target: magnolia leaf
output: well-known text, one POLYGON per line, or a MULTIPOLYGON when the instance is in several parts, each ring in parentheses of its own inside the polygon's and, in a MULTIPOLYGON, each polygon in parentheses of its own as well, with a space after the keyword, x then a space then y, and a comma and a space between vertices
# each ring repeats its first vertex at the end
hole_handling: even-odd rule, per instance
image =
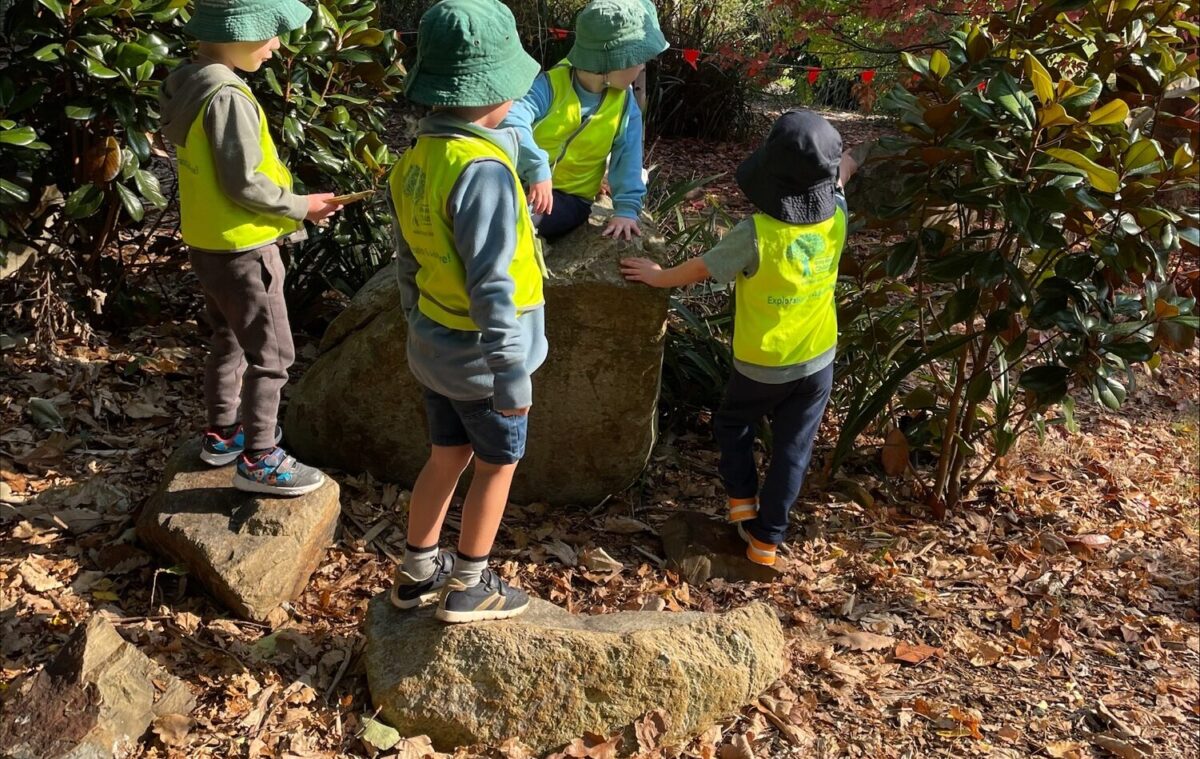
POLYGON ((1122 161, 1123 168, 1126 174, 1133 173, 1146 167, 1155 165, 1163 159, 1161 148, 1154 139, 1144 138, 1128 146, 1122 161))
POLYGON ((1053 79, 1048 71, 1037 59, 1032 53, 1027 53, 1025 59, 1025 69, 1033 83, 1037 96, 1043 105, 1048 105, 1055 100, 1055 85, 1053 79))
POLYGON ((1118 98, 1111 101, 1091 112, 1088 118, 1088 123, 1095 126, 1106 125, 1122 124, 1129 115, 1128 105, 1122 100, 1118 98))
POLYGON ((1058 126, 1067 126, 1079 123, 1078 120, 1068 114, 1063 106, 1058 103, 1052 103, 1039 111, 1039 126, 1044 128, 1058 126))
POLYGON ((400 742, 401 737, 398 731, 391 727, 370 717, 365 717, 361 740, 378 750, 385 751, 391 748, 400 742))
POLYGON ((940 50, 936 50, 932 55, 929 64, 929 69, 936 78, 940 80, 945 78, 950 73, 950 61, 944 52, 940 50))
POLYGON ((1023 92, 1015 79, 1006 72, 1002 72, 990 80, 988 87, 988 94, 997 104, 1027 127, 1032 127, 1036 119, 1036 109, 1031 99, 1023 92))
POLYGON ((1113 170, 1101 166, 1091 159, 1074 150, 1059 148, 1049 148, 1046 152, 1055 158, 1084 171, 1091 185, 1097 190, 1107 193, 1115 193, 1119 188, 1119 177, 1113 170))

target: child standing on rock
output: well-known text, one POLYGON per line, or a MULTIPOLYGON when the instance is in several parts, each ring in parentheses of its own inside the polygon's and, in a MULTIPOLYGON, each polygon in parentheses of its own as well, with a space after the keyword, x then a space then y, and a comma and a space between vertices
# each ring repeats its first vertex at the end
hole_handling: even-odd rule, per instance
POLYGON ((576 21, 575 42, 565 60, 537 77, 531 89, 512 108, 504 124, 516 128, 521 139, 519 175, 529 183, 532 206, 539 233, 549 241, 558 238, 586 222, 607 170, 615 213, 602 234, 624 240, 641 234, 638 218, 646 191, 643 175, 643 118, 631 86, 643 71, 646 63, 667 49, 653 4, 645 0, 593 0, 581 10, 576 21))
POLYGON ((300 195, 292 191, 292 177, 278 155, 262 109, 237 71, 256 72, 280 46, 278 36, 304 26, 312 11, 297 0, 199 0, 185 29, 200 41, 196 57, 170 74, 161 88, 162 132, 175 146, 178 168, 181 229, 192 267, 201 285, 213 334, 204 377, 208 422, 202 438, 201 460, 218 467, 236 461, 233 483, 237 489, 280 496, 297 496, 321 487, 325 475, 301 463, 277 446, 280 436, 277 420, 281 392, 295 355, 283 290, 285 270, 278 245, 305 239, 304 220, 321 221, 339 209, 331 193, 300 195))
POLYGON ((839 262, 846 238, 847 212, 842 186, 858 166, 848 153, 842 154, 842 138, 829 122, 812 111, 798 110, 784 114, 775 123, 764 144, 739 166, 736 182, 760 212, 735 226, 712 251, 666 270, 646 258, 623 259, 622 272, 629 279, 657 287, 678 287, 711 278, 721 282, 735 282, 734 367, 723 402, 713 421, 721 455, 719 469, 729 500, 729 518, 747 544, 747 558, 754 563, 773 567, 787 528, 789 513, 800 492, 811 457, 814 440, 831 391, 834 355, 838 336, 835 291, 839 262), (753 453, 756 426, 764 416, 770 416, 773 444, 771 462, 760 491, 753 453))
POLYGON ((498 128, 515 98, 527 92, 539 66, 522 48, 512 13, 497 0, 443 0, 426 11, 419 24, 417 59, 406 80, 406 97, 435 109, 419 123, 417 139, 390 174, 390 193, 399 232, 397 264, 402 304, 408 319, 407 365, 422 386, 432 451, 413 488, 408 517, 406 549, 389 598, 396 607, 407 610, 438 597, 437 619, 453 623, 514 617, 528 609, 529 596, 503 582, 487 565, 518 462, 523 457, 532 395, 531 375, 545 360, 542 264, 527 201, 516 172, 518 141, 514 130, 498 128), (457 555, 438 550, 441 529, 460 477, 474 458, 474 471, 464 504, 457 555))

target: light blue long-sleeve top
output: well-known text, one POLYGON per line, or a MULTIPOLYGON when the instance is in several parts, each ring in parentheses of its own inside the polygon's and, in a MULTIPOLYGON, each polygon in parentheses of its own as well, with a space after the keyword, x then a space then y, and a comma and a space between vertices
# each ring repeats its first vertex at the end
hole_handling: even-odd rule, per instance
MULTIPOLYGON (((419 294, 415 280, 419 266, 395 222, 396 258, 401 300, 409 324, 407 350, 409 369, 421 384, 451 399, 469 401, 492 397, 496 410, 523 408, 532 404, 531 374, 545 361, 548 347, 544 332, 544 308, 534 308, 518 316, 515 301, 515 284, 508 272, 516 250, 517 190, 511 170, 498 160, 487 158, 472 162, 460 176, 448 199, 448 211, 452 219, 455 251, 464 264, 470 316, 480 328, 478 332, 451 329, 428 318, 417 306, 419 294)), ((461 120, 447 113, 436 113, 420 121, 417 134, 464 134, 483 138, 502 148, 513 161, 518 153, 517 134, 511 129, 489 129, 461 120)))
MULTIPOLYGON (((642 171, 643 165, 643 130, 642 115, 631 86, 627 92, 626 105, 614 142, 608 173, 615 215, 634 219, 638 218, 646 192, 642 171)), ((548 76, 543 72, 535 80, 529 92, 522 98, 514 102, 508 115, 502 125, 516 129, 520 142, 520 152, 517 165, 520 177, 530 184, 551 179, 552 172, 548 154, 537 145, 533 135, 533 127, 549 113, 553 96, 548 76)), ((580 101, 582 117, 586 118, 598 108, 602 99, 602 93, 593 93, 585 89, 573 75, 572 82, 580 101)))

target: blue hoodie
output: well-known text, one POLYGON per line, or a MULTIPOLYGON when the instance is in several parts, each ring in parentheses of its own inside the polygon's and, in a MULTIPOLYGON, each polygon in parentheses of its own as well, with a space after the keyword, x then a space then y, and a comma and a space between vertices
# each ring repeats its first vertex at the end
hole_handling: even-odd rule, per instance
MULTIPOLYGON (((448 203, 454 229, 455 250, 464 265, 471 318, 480 328, 479 332, 450 329, 434 321, 417 309, 418 293, 415 276, 420 267, 402 236, 394 215, 397 271, 402 304, 409 324, 407 351, 410 371, 426 387, 449 398, 462 401, 480 400, 491 396, 496 410, 523 408, 532 404, 531 375, 546 359, 547 347, 544 331, 544 309, 540 307, 517 316, 514 299, 515 285, 508 272, 516 249, 516 189, 510 169, 496 159, 481 159, 466 167, 453 190, 448 203)), ((483 138, 502 148, 514 163, 519 149, 514 129, 486 129, 441 111, 420 121, 417 134, 464 134, 483 138)))

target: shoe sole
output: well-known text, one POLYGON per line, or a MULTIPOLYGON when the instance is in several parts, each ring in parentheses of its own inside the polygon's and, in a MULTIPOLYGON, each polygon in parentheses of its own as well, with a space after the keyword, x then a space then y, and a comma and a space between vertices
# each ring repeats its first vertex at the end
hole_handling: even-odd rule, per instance
POLYGON ((397 592, 397 588, 394 584, 389 594, 389 599, 393 606, 402 610, 410 610, 437 600, 440 595, 440 588, 431 591, 411 600, 404 600, 399 598, 397 592))
POLYGON ((233 463, 242 452, 241 450, 221 454, 213 453, 202 450, 200 457, 201 461, 213 467, 220 467, 233 463))
POLYGON ((440 607, 435 612, 435 617, 444 623, 456 624, 480 621, 498 620, 516 617, 527 611, 530 605, 527 603, 517 608, 505 610, 463 611, 458 612, 446 610, 440 607))
POLYGON ((290 487, 284 487, 266 484, 243 477, 235 473, 233 484, 236 489, 246 492, 282 497, 293 497, 311 493, 325 484, 325 478, 310 485, 290 487))
MULTIPOLYGON (((212 453, 202 449, 200 456, 201 461, 211 466, 218 467, 224 466, 234 462, 237 458, 244 450, 245 448, 226 453, 212 453)), ((277 427, 275 438, 276 446, 282 439, 282 429, 277 427)))

